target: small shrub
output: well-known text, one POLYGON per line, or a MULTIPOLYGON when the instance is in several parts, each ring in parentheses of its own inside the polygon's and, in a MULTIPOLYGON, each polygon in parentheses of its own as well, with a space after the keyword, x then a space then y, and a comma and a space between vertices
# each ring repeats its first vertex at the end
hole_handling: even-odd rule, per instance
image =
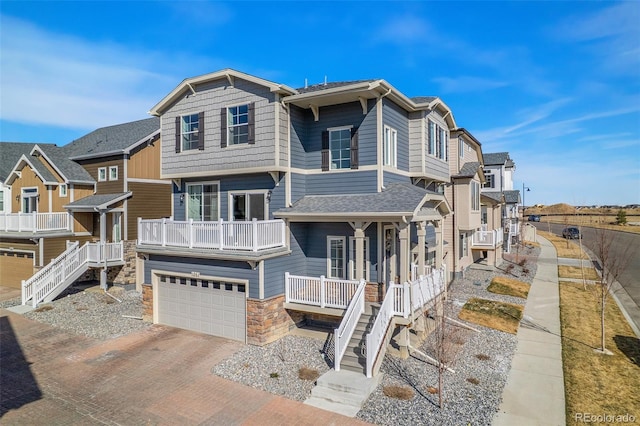
POLYGON ((527 276, 531 273, 530 272, 529 268, 524 267, 522 270, 522 274, 526 276, 527 276))
POLYGON ((34 310, 34 312, 45 312, 53 309, 55 308, 51 305, 43 305, 34 310))
POLYGON ((436 388, 432 386, 428 386, 427 389, 428 393, 433 394, 437 394, 439 392, 438 388, 436 388))
POLYGON ((506 268, 506 272, 510 274, 511 274, 514 268, 514 265, 512 264, 508 264, 506 268))
POLYGON ((522 258, 524 259, 521 259, 518 263, 518 265, 522 267, 526 265, 527 262, 526 259, 522 258))
POLYGON ((271 374, 270 372, 270 378, 278 378, 279 376, 280 375, 276 372, 272 372, 271 374))
POLYGON ((301 367, 298 372, 298 377, 302 380, 314 381, 319 377, 319 373, 317 370, 306 367, 301 367))
POLYGON ((468 382, 475 385, 477 385, 481 382, 476 378, 472 377, 466 379, 467 381, 468 382))
POLYGON ((488 360, 491 358, 488 355, 484 354, 478 354, 474 356, 476 357, 476 358, 483 361, 488 360))
POLYGON ((404 400, 411 400, 414 396, 414 392, 410 387, 390 385, 383 388, 383 392, 385 396, 392 398, 404 400))

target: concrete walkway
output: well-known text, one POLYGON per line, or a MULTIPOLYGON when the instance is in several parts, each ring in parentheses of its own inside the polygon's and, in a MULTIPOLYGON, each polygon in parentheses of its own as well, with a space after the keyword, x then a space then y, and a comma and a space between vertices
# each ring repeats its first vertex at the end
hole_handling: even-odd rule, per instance
POLYGON ((493 426, 530 425, 565 425, 565 401, 559 309, 558 262, 556 250, 548 240, 538 236, 538 240, 541 245, 541 252, 537 262, 537 270, 527 299, 523 317, 517 334, 518 342, 500 407, 493 421, 493 426))

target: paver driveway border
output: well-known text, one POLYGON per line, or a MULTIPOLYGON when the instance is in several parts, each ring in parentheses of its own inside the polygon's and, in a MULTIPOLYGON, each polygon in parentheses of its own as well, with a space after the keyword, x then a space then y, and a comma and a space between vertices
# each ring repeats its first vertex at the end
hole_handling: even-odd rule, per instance
POLYGON ((144 330, 111 340, 99 341, 69 333, 0 309, 0 423, 8 425, 95 424, 131 425, 180 424, 269 425, 273 424, 320 425, 342 425, 366 423, 313 407, 224 379, 211 373, 211 368, 242 347, 241 343, 170 327, 155 325, 144 330))

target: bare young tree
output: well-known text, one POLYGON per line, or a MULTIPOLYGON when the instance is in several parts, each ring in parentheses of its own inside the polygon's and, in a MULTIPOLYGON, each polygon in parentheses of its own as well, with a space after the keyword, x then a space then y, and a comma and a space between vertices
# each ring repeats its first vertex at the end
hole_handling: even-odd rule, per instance
POLYGON ((600 228, 594 229, 595 235, 595 241, 594 252, 601 264, 601 274, 599 282, 595 285, 596 294, 600 316, 601 338, 599 352, 605 354, 612 354, 606 347, 605 308, 609 297, 618 278, 626 266, 631 254, 630 247, 627 245, 623 247, 615 246, 615 251, 613 244, 615 237, 615 232, 600 228))

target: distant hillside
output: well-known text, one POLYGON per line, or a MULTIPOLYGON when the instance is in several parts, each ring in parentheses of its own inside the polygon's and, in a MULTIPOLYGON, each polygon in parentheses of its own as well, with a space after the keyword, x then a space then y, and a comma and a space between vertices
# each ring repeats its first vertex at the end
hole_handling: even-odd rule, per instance
POLYGON ((550 206, 540 207, 535 207, 527 208, 526 211, 527 214, 575 214, 577 210, 575 207, 569 205, 564 203, 556 204, 550 206))

